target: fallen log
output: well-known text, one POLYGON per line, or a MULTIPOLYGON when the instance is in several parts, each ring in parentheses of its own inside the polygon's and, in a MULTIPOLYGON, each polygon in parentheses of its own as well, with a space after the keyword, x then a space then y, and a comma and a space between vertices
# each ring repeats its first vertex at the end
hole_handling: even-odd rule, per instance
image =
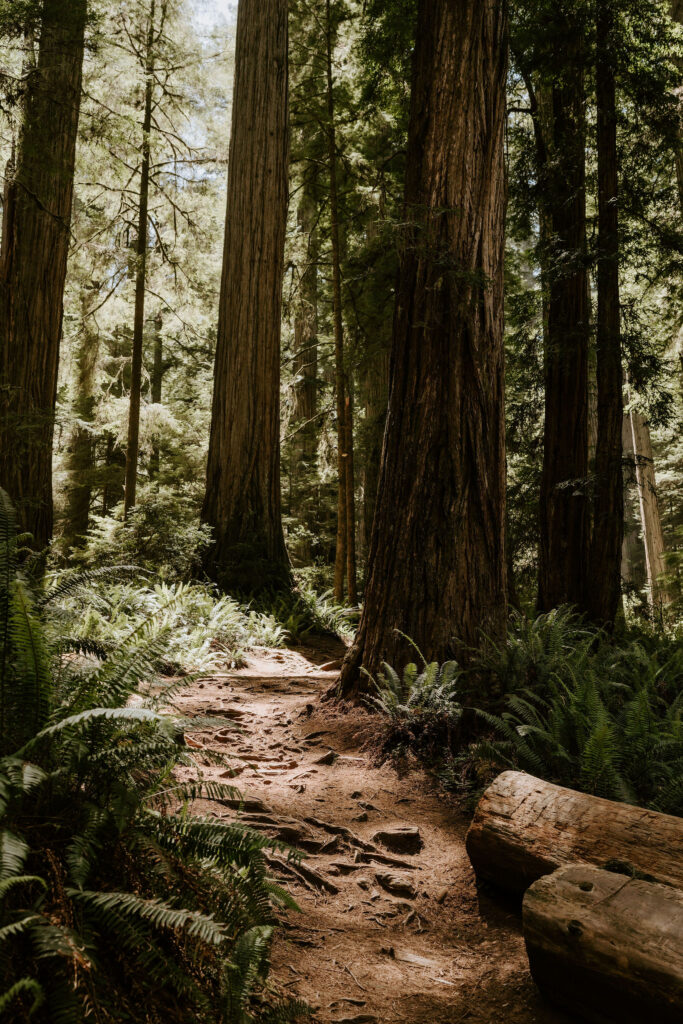
POLYGON ((683 1019, 683 893, 677 889, 583 865, 569 865, 537 881, 528 889, 523 902, 523 929, 532 976, 544 995, 552 1002, 590 1022, 628 1024, 679 1024, 683 1019))
POLYGON ((581 862, 614 869, 683 888, 683 819, 634 806, 591 796, 548 783, 520 772, 506 771, 496 778, 482 796, 466 838, 466 848, 478 880, 488 882, 508 893, 520 895, 537 879, 568 863, 581 862))

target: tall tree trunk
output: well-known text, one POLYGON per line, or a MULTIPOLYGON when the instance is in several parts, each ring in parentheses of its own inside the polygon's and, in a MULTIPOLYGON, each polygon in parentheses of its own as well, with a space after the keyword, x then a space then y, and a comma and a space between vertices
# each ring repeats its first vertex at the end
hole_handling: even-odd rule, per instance
POLYGON ((616 89, 614 67, 614 23, 611 0, 598 0, 597 18, 596 88, 598 179, 598 243, 597 282, 598 288, 597 351, 598 425, 595 471, 594 521, 590 563, 591 584, 586 605, 591 618, 600 624, 612 625, 619 608, 621 597, 621 557, 624 523, 622 448, 623 396, 621 350, 619 271, 618 172, 616 122, 616 89))
MULTIPOLYGON (((294 349, 293 370, 296 380, 292 418, 296 432, 292 441, 292 475, 295 503, 309 532, 317 529, 318 517, 310 487, 317 461, 318 436, 319 426, 317 419, 318 395, 318 326, 317 322, 319 241, 316 220, 316 206, 308 190, 304 189, 297 213, 298 225, 305 239, 306 249, 300 279, 294 319, 294 349)), ((296 557, 303 564, 309 564, 312 555, 310 537, 297 545, 296 557)))
POLYGON ((92 493, 92 482, 94 466, 94 449, 92 429, 96 403, 94 387, 100 345, 99 332, 91 329, 88 315, 89 291, 84 289, 81 298, 82 315, 80 335, 76 355, 76 371, 75 390, 72 412, 75 422, 70 441, 67 462, 68 481, 66 490, 67 504, 63 536, 65 550, 83 545, 87 534, 92 493))
POLYGON ((38 63, 28 74, 15 172, 6 190, 0 270, 0 483, 15 503, 21 529, 31 533, 37 546, 44 547, 51 538, 53 526, 52 451, 64 289, 69 242, 76 142, 79 116, 87 0, 43 0, 38 63))
POLYGON ((355 538, 356 528, 355 501, 354 445, 353 426, 354 422, 353 407, 353 384, 349 370, 345 375, 345 396, 344 437, 345 479, 346 537, 346 552, 348 599, 350 605, 356 605, 358 601, 356 565, 356 542, 355 538))
MULTIPOLYGON (((154 341, 150 396, 152 403, 156 405, 161 404, 163 377, 164 373, 163 354, 162 318, 159 313, 154 321, 154 341)), ((156 435, 153 439, 149 470, 150 479, 158 476, 160 467, 160 452, 159 439, 156 435)))
POLYGON ((544 356, 545 396, 544 446, 539 509, 540 525, 538 606, 545 611, 565 602, 583 606, 586 591, 589 533, 587 480, 588 468, 588 358, 590 313, 586 256, 585 131, 581 30, 567 25, 567 43, 560 84, 538 90, 543 98, 536 135, 539 164, 541 218, 546 227, 543 249, 543 284, 546 295, 545 351, 544 356))
POLYGON ((124 509, 124 520, 136 502, 138 464, 144 323, 148 234, 148 210, 150 167, 150 141, 154 80, 155 8, 155 0, 151 0, 145 59, 145 73, 146 77, 143 128, 135 270, 135 299, 127 446, 126 455, 124 509))
POLYGON ((327 128, 330 198, 330 229, 332 254, 333 304, 333 320, 335 351, 335 382, 337 426, 338 472, 338 497, 337 538, 335 558, 334 589, 335 599, 339 602, 343 601, 345 572, 347 576, 349 596, 353 592, 352 604, 356 602, 355 555, 355 544, 349 545, 355 534, 355 521, 353 468, 350 464, 348 447, 349 433, 346 420, 348 410, 345 391, 345 371, 341 284, 341 256, 340 252, 336 136, 332 62, 333 56, 333 37, 331 19, 330 0, 326 0, 326 74, 328 123, 327 128))
POLYGON ((503 278, 505 183, 503 152, 507 50, 506 5, 493 0, 419 0, 405 188, 405 240, 396 297, 389 400, 365 601, 356 641, 343 665, 339 691, 348 695, 363 686, 360 666, 375 674, 384 659, 400 669, 415 653, 400 631, 412 638, 427 659, 444 659, 481 640, 481 631, 493 636, 504 634, 506 618, 503 278))
MULTIPOLYGON (((683 216, 683 128, 679 129, 678 146, 676 152, 676 170, 681 213, 683 216)), ((683 0, 671 0, 670 5, 670 12, 672 19, 683 25, 683 0)), ((683 108, 683 80, 679 84, 679 100, 683 108)), ((676 65, 683 76, 683 62, 679 61, 676 65)))
POLYGON ((214 529, 214 542, 206 554, 205 569, 223 587, 252 591, 260 587, 290 585, 290 569, 281 523, 279 410, 280 404, 280 329, 284 248, 288 195, 287 80, 287 0, 240 0, 237 27, 232 129, 230 147, 226 227, 214 379, 214 389, 203 520, 214 529))
POLYGON ((622 544, 621 575, 627 590, 633 594, 640 593, 648 582, 645 566, 645 547, 641 540, 642 527, 641 512, 630 413, 625 411, 622 426, 622 441, 624 456, 624 536, 622 544))
POLYGON ((360 374, 359 390, 364 414, 362 424, 361 444, 363 501, 360 522, 360 548, 362 563, 367 565, 367 561, 378 486, 383 437, 386 418, 389 371, 389 350, 383 346, 368 356, 360 374))

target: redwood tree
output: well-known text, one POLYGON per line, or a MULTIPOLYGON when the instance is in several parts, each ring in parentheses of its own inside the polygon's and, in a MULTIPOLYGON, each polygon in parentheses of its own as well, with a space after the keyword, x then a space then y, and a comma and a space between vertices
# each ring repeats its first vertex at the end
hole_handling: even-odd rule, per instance
POLYGON ((598 175, 597 340, 598 427, 595 474, 594 521, 590 563, 591 581, 588 600, 589 615, 600 624, 612 624, 619 608, 621 596, 621 550, 624 530, 622 449, 623 389, 620 318, 617 114, 614 56, 614 19, 611 0, 599 0, 597 8, 596 90, 598 175))
POLYGON ((586 246, 586 211, 584 53, 584 27, 578 9, 552 3, 545 38, 553 55, 543 54, 536 94, 529 80, 536 141, 544 307, 544 361, 545 407, 543 462, 539 507, 539 608, 546 611, 566 602, 583 608, 586 595, 590 533, 588 481, 588 361, 590 330, 590 309, 586 246), (558 38, 563 40, 559 68, 556 45, 558 38))
POLYGON ((503 268, 505 185, 503 146, 507 52, 506 5, 493 0, 419 0, 414 60, 404 213, 405 236, 397 290, 390 375, 390 392, 377 501, 371 540, 365 604, 356 641, 342 668, 340 691, 346 695, 361 686, 360 666, 375 674, 384 659, 399 668, 415 655, 402 633, 410 637, 427 658, 444 659, 479 641, 481 632, 500 636, 506 621, 504 389, 503 372, 503 268))
POLYGON ((240 0, 237 25, 232 130, 230 146, 226 226, 214 379, 214 389, 203 520, 214 528, 214 541, 205 558, 205 571, 223 587, 250 590, 289 581, 289 564, 281 525, 279 412, 281 295, 288 192, 287 78, 287 0, 240 0))
POLYGON ((64 288, 69 244, 76 142, 80 107, 84 38, 87 10, 86 0, 43 0, 37 62, 27 75, 15 166, 11 169, 5 192, 2 246, 0 257, 0 484, 15 502, 21 529, 31 533, 37 546, 44 547, 51 539, 53 524, 52 474, 52 449, 64 288))

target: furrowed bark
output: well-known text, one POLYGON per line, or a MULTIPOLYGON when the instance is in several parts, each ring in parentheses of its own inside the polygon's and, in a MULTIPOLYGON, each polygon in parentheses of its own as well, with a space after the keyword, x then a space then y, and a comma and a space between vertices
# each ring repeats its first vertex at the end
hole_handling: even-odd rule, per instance
POLYGON ((38 548, 47 546, 53 531, 52 454, 64 288, 68 252, 87 7, 86 0, 44 0, 37 66, 29 70, 14 174, 6 189, 0 269, 0 483, 15 503, 20 530, 31 533, 38 548))
POLYGON ((289 587, 291 578, 281 521, 279 409, 280 397, 280 329, 283 265, 288 193, 287 70, 287 0, 240 0, 237 27, 232 129, 230 147, 226 225, 206 488, 202 517, 214 530, 214 539, 203 564, 208 575, 226 589, 251 592, 270 587, 289 587))
POLYGON ((480 640, 482 632, 501 636, 506 622, 505 471, 503 400, 502 285, 505 193, 503 139, 507 45, 505 6, 490 0, 455 3, 421 0, 418 11, 405 196, 405 237, 396 298, 388 412, 364 606, 357 638, 342 668, 340 691, 345 696, 363 687, 360 666, 375 674, 384 659, 400 669, 415 654, 399 630, 412 638, 428 659, 443 659, 480 640))

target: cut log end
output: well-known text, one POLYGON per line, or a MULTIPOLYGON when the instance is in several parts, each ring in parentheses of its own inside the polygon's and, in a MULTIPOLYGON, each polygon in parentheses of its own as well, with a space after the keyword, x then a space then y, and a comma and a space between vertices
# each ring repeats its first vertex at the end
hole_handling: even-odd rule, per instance
POLYGON ((610 1022, 621 1024, 679 1024, 683 1019, 683 893, 676 889, 584 865, 569 865, 533 883, 523 901, 523 927, 532 976, 547 999, 584 1019, 599 1024, 610 1022))

